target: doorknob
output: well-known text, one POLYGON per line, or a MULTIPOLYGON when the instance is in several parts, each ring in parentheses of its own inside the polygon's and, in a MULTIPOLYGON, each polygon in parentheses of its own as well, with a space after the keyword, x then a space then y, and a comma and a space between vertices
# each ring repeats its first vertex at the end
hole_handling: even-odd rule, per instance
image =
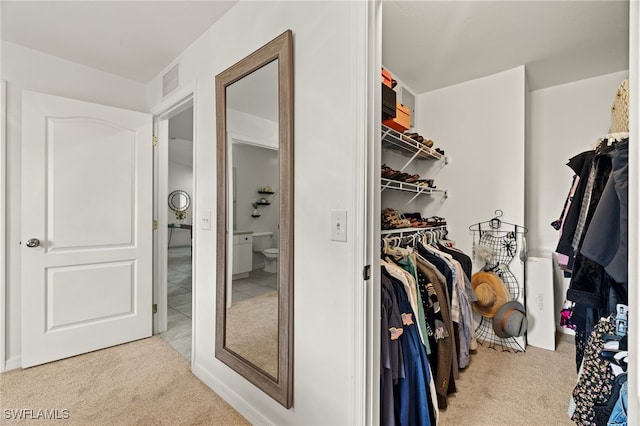
POLYGON ((26 246, 30 248, 34 248, 39 246, 40 244, 40 240, 36 238, 31 238, 33 239, 29 239, 26 243, 26 246))

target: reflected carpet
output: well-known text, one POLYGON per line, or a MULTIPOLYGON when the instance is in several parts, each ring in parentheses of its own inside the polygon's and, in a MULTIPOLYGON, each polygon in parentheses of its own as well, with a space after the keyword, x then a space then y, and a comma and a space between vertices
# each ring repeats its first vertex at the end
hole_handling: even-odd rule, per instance
POLYGON ((277 293, 276 291, 234 303, 227 311, 227 335, 226 346, 245 359, 274 377, 277 377, 278 345, 278 304, 277 293))

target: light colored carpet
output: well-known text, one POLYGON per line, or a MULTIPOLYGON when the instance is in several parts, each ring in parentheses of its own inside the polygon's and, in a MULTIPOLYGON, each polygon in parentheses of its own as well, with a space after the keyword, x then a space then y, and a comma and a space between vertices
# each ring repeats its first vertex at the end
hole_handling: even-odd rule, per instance
MULTIPOLYGON (((190 372, 189 364, 159 337, 154 337, 23 370, 15 370, 0 374, 0 424, 12 424, 16 422, 6 419, 6 409, 32 409, 35 415, 38 410, 58 410, 58 416, 68 409, 69 418, 62 423, 72 425, 248 425, 246 420, 190 372)), ((574 359, 575 349, 570 336, 560 337, 556 352, 528 346, 526 353, 510 353, 479 346, 477 353, 472 355, 470 364, 457 381, 457 393, 450 396, 448 408, 440 412, 440 426, 474 425, 572 425, 566 414, 567 404, 576 380, 574 359)))
POLYGON ((278 302, 276 291, 234 303, 227 311, 227 335, 226 346, 272 376, 277 378, 278 350, 278 302))
MULTIPOLYGON (((67 409, 69 419, 57 421, 70 425, 248 425, 247 421, 209 388, 191 373, 189 364, 160 337, 154 337, 22 370, 14 370, 0 374, 0 407, 3 424, 14 424, 15 420, 7 419, 7 410, 18 409, 32 409, 34 418, 39 410, 57 410, 58 417, 62 417, 67 409)), ((42 423, 43 419, 27 422, 42 423)))
POLYGON ((556 352, 528 346, 525 353, 503 352, 478 345, 477 353, 472 354, 470 366, 460 373, 460 378, 456 380, 457 392, 449 397, 449 406, 440 412, 440 424, 446 426, 472 425, 476 426, 487 425, 573 425, 566 413, 570 398, 577 379, 575 364, 575 349, 572 336, 559 335, 556 352))

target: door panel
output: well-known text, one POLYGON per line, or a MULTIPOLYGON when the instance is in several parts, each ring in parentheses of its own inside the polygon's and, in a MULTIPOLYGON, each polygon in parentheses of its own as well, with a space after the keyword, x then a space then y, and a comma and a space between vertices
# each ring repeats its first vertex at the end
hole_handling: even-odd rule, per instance
POLYGON ((135 219, 133 206, 135 201, 136 147, 136 132, 130 129, 114 127, 111 123, 82 118, 48 118, 46 124, 47 128, 46 147, 48 154, 46 191, 48 227, 47 240, 52 243, 49 249, 75 249, 93 246, 103 248, 116 245, 133 245, 135 219), (97 188, 101 189, 100 197, 93 197, 97 188), (80 201, 89 199, 94 201, 90 204, 80 201))
POLYGON ((150 336, 152 329, 152 122, 150 115, 96 104, 25 91, 23 95, 23 139, 22 308, 22 367, 39 364, 150 336))
POLYGON ((135 315, 135 308, 134 299, 136 291, 135 275, 135 265, 133 261, 102 264, 81 265, 69 267, 47 268, 46 293, 47 331, 52 331, 74 326, 81 326, 100 321, 135 315))

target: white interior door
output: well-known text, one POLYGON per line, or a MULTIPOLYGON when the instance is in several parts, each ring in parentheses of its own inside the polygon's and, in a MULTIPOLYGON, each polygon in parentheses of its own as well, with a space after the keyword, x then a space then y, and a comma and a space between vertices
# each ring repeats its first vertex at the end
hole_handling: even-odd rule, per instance
POLYGON ((27 367, 150 336, 152 331, 152 116, 147 114, 32 92, 24 91, 23 95, 22 140, 22 366, 27 367))

